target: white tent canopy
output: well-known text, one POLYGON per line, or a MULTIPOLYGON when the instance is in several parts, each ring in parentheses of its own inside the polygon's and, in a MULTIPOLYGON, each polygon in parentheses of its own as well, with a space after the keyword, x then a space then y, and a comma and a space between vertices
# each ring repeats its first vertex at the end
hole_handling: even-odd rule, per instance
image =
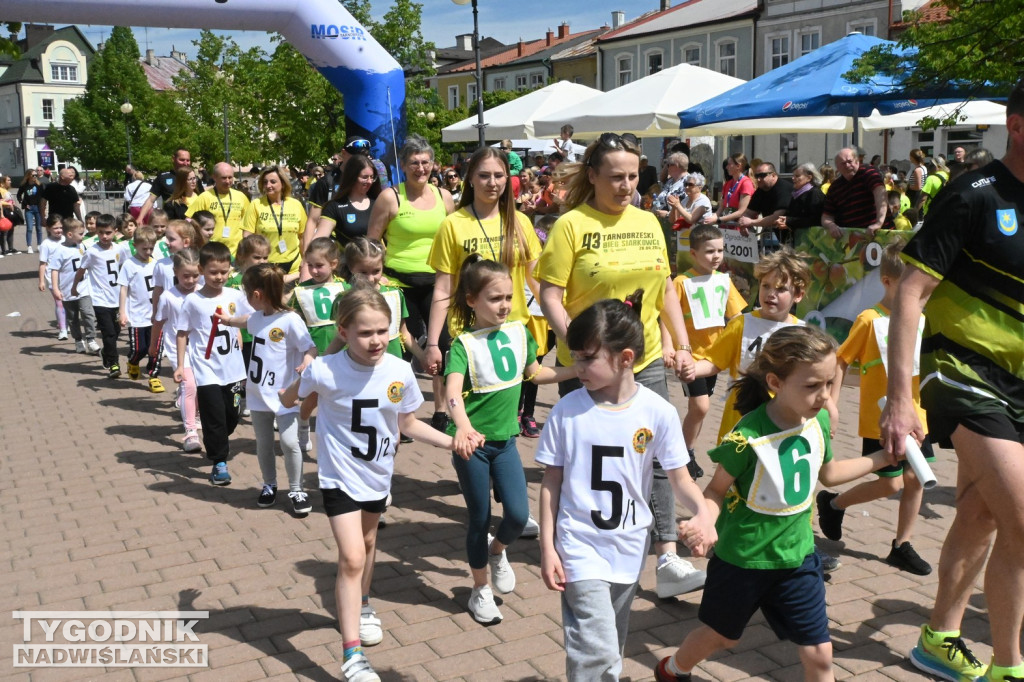
POLYGON ((681 64, 617 88, 585 102, 574 102, 565 109, 534 117, 533 124, 537 137, 556 137, 562 125, 568 123, 574 126, 574 135, 584 138, 592 137, 604 132, 632 133, 640 137, 671 137, 679 134, 679 112, 743 83, 741 79, 687 64, 681 64))
POLYGON ((1006 125, 1006 110, 1005 105, 980 100, 956 104, 948 104, 920 109, 884 116, 876 114, 860 120, 862 130, 867 131, 896 128, 915 127, 922 118, 929 116, 943 120, 955 113, 959 125, 1006 125))
MULTIPOLYGON (((485 136, 489 142, 504 139, 519 139, 535 137, 533 119, 578 103, 589 101, 602 93, 598 90, 574 83, 560 81, 484 112, 485 136)), ((443 142, 478 142, 479 136, 476 126, 478 117, 475 115, 446 127, 442 131, 443 142)))

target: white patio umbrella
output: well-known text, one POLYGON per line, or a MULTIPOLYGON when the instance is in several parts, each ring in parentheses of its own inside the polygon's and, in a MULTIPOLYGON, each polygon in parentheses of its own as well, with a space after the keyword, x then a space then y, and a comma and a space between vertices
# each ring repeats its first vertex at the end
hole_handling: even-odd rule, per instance
MULTIPOLYGON (((535 118, 580 102, 585 102, 603 93, 598 90, 578 84, 565 81, 560 81, 484 112, 485 130, 486 140, 490 140, 535 138, 533 121, 535 118)), ((477 119, 475 115, 442 129, 442 138, 444 142, 478 142, 477 119)))
POLYGON ((586 138, 605 132, 632 133, 640 137, 671 137, 679 134, 679 121, 678 112, 742 84, 743 80, 689 64, 681 64, 619 87, 585 102, 574 102, 565 109, 534 118, 533 125, 537 137, 556 137, 562 125, 568 123, 574 126, 574 136, 586 138))
POLYGON ((916 127, 919 121, 926 116, 931 116, 942 121, 956 111, 959 125, 1006 125, 1006 110, 1005 105, 983 100, 977 100, 964 103, 941 105, 883 116, 876 113, 861 120, 861 128, 865 131, 910 127, 916 127))

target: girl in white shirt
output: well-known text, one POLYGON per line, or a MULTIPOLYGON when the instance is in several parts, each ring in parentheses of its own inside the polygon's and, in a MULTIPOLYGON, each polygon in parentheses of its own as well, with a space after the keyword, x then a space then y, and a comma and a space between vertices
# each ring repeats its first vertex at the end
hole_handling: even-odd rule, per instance
POLYGON ((378 521, 389 495, 399 433, 438 447, 453 449, 453 439, 417 420, 415 412, 424 403, 415 375, 407 362, 387 352, 392 311, 382 294, 367 286, 356 286, 340 299, 336 311, 337 334, 348 346, 340 352, 316 358, 281 396, 283 406, 291 408, 299 397, 318 396, 317 453, 319 480, 325 508, 338 549, 339 562, 336 587, 336 599, 344 650, 343 679, 369 682, 380 681, 361 648, 382 642, 381 622, 367 600, 372 577, 378 521))
POLYGON ((687 546, 699 557, 716 539, 714 524, 700 491, 685 469, 689 459, 676 407, 634 380, 633 363, 644 356, 644 331, 640 316, 643 293, 640 289, 625 300, 602 300, 585 310, 569 324, 566 338, 582 387, 563 397, 551 411, 534 459, 545 466, 540 499, 541 576, 549 589, 561 592, 567 675, 570 682, 618 681, 630 609, 648 549, 652 513, 647 503, 651 492, 654 458, 659 460, 680 503, 695 514, 688 524, 687 546))

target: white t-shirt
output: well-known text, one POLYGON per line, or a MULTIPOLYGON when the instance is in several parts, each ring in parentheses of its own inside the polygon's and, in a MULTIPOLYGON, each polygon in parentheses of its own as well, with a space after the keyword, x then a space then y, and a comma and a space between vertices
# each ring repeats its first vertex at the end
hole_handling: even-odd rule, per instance
POLYGON ((636 583, 642 570, 653 516, 648 505, 653 478, 653 462, 656 457, 666 471, 683 467, 689 460, 678 414, 672 405, 644 386, 638 385, 637 393, 626 403, 610 406, 595 404, 589 393, 581 388, 565 396, 552 409, 535 454, 535 460, 544 465, 564 467, 555 532, 555 545, 569 582, 596 579, 623 584, 636 583))
POLYGON ((187 347, 189 365, 193 370, 197 386, 212 385, 226 386, 245 379, 245 368, 241 348, 239 330, 225 325, 218 325, 217 337, 212 342, 210 358, 206 358, 206 350, 210 342, 214 314, 219 306, 225 316, 234 316, 251 313, 252 309, 240 291, 225 287, 219 295, 211 298, 204 295, 198 290, 186 296, 182 304, 176 327, 189 332, 187 347))
POLYGON ((129 202, 129 207, 141 208, 150 195, 151 185, 147 180, 136 180, 126 186, 124 193, 124 198, 125 202, 129 202))
POLYGON ((155 262, 151 257, 145 264, 136 257, 131 257, 124 262, 118 274, 118 285, 128 289, 126 308, 129 326, 134 328, 149 327, 152 323, 153 307, 152 303, 153 281, 153 270, 155 262))
POLYGON ((252 313, 247 321, 247 329, 254 339, 247 374, 246 401, 250 410, 269 411, 278 414, 297 412, 300 407, 284 408, 281 404, 278 391, 289 386, 296 377, 295 369, 301 364, 304 353, 315 346, 310 334, 301 317, 292 311, 288 310, 269 315, 259 311, 252 313))
POLYGON ((345 350, 336 354, 316 358, 301 375, 300 394, 303 398, 313 392, 318 393, 317 443, 319 482, 321 488, 341 489, 354 500, 367 502, 381 500, 389 493, 394 467, 394 453, 399 438, 398 415, 417 411, 424 400, 410 364, 386 353, 379 365, 368 367, 354 362, 345 350))
POLYGON ((40 263, 47 263, 47 270, 49 270, 49 265, 48 265, 50 257, 56 248, 63 244, 65 240, 63 235, 59 241, 55 241, 49 238, 44 239, 38 248, 39 260, 40 263))
POLYGON ((173 257, 159 258, 154 265, 154 277, 153 275, 154 288, 160 287, 165 291, 169 290, 174 284, 173 257))
POLYGON ((106 249, 102 249, 97 243, 87 249, 84 259, 80 265, 80 269, 85 269, 91 286, 92 298, 94 307, 119 308, 120 285, 118 283, 118 273, 122 264, 131 257, 127 248, 119 245, 113 245, 106 249))
POLYGON ((48 263, 47 272, 58 271, 58 284, 63 300, 74 301, 86 296, 91 296, 91 290, 89 282, 86 278, 78 286, 78 296, 72 296, 71 292, 75 275, 78 269, 82 266, 85 250, 81 244, 71 246, 61 243, 52 250, 48 263))
POLYGON ((173 286, 163 292, 159 300, 153 319, 154 323, 161 321, 165 323, 162 329, 163 348, 174 370, 178 369, 177 345, 176 341, 178 321, 182 304, 186 295, 177 286, 173 286))

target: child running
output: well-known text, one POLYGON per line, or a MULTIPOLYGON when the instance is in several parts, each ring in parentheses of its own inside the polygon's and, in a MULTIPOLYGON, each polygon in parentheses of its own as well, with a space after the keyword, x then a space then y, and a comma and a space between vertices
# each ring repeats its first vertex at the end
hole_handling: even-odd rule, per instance
POLYGON ((165 234, 169 256, 157 259, 154 266, 153 281, 153 304, 154 318, 163 292, 173 286, 176 275, 173 259, 173 255, 185 248, 191 248, 197 252, 206 243, 198 228, 193 224, 183 220, 173 220, 168 223, 165 234))
POLYGON ((203 240, 204 244, 210 241, 214 233, 216 225, 216 218, 212 212, 204 210, 200 210, 195 212, 189 221, 198 228, 203 240))
POLYGON ((180 408, 185 432, 182 449, 188 454, 202 450, 196 424, 197 410, 197 394, 195 378, 191 368, 187 363, 187 356, 179 356, 177 352, 177 322, 185 296, 194 292, 200 278, 198 252, 190 248, 178 250, 172 257, 174 269, 174 282, 161 297, 153 316, 153 327, 149 353, 153 356, 157 350, 157 344, 162 343, 176 377, 180 366, 182 379, 178 386, 176 406, 180 408))
POLYGON ((199 253, 201 274, 204 278, 204 286, 184 299, 177 323, 177 355, 182 359, 174 375, 175 382, 183 382, 185 365, 192 368, 197 386, 197 401, 203 432, 203 443, 207 458, 213 462, 210 480, 214 486, 230 485, 232 479, 227 466, 230 453, 229 438, 237 426, 240 414, 240 396, 246 373, 237 331, 219 327, 216 316, 224 314, 231 316, 251 312, 242 292, 224 287, 231 268, 231 253, 223 243, 211 242, 203 246, 199 253))
POLYGON ((62 304, 78 353, 95 352, 96 344, 95 317, 88 283, 75 289, 77 271, 82 260, 84 250, 81 243, 84 233, 84 227, 81 221, 72 218, 64 221, 64 242, 52 250, 47 267, 51 277, 51 286, 55 300, 62 304))
POLYGON ((343 279, 335 274, 339 266, 340 258, 338 244, 330 237, 320 237, 311 241, 304 254, 304 264, 307 266, 310 278, 299 283, 293 291, 289 301, 289 306, 301 315, 317 348, 319 354, 324 354, 338 333, 331 314, 335 299, 348 288, 343 279))
MULTIPOLYGON (((241 291, 244 297, 245 292, 242 286, 242 279, 245 273, 249 268, 262 263, 268 262, 270 247, 269 241, 262 235, 256 234, 247 234, 239 243, 235 255, 234 268, 224 286, 241 291)), ((247 368, 251 356, 252 338, 247 329, 241 329, 243 359, 247 368)), ((241 416, 249 416, 249 409, 245 401, 246 391, 243 383, 241 398, 241 416)))
POLYGON ((168 257, 170 254, 165 234, 170 218, 166 211, 161 208, 154 208, 149 215, 149 226, 155 233, 157 240, 155 244, 154 252, 158 259, 168 257))
POLYGON ((103 367, 107 370, 109 379, 117 379, 121 374, 118 359, 117 341, 121 330, 119 319, 120 287, 118 283, 118 274, 121 266, 128 257, 126 250, 114 244, 114 217, 109 214, 98 214, 94 219, 96 242, 87 249, 76 273, 71 295, 77 295, 77 288, 87 274, 97 323, 102 340, 101 358, 103 367))
POLYGON ((277 482, 274 435, 275 418, 289 483, 289 496, 294 514, 303 516, 312 509, 308 496, 302 489, 302 452, 299 446, 299 406, 285 407, 280 403, 280 390, 291 383, 293 372, 301 374, 317 354, 316 347, 302 319, 283 305, 284 277, 278 265, 263 263, 247 269, 241 281, 249 304, 256 311, 248 315, 220 317, 221 323, 248 329, 253 341, 246 380, 247 388, 246 394, 256 440, 257 456, 264 483, 256 503, 261 509, 274 506, 277 496, 277 482))
MULTIPOLYGON (((702 625, 690 632, 674 655, 663 659, 655 669, 656 682, 689 682, 693 668, 716 652, 736 645, 754 612, 760 609, 777 637, 796 643, 806 680, 827 681, 834 679, 822 567, 814 548, 810 519, 815 480, 833 486, 859 478, 889 463, 884 452, 842 461, 832 460, 828 405, 836 369, 835 341, 823 331, 813 326, 790 326, 778 330, 768 337, 743 375, 731 388, 736 408, 744 416, 709 455, 718 466, 704 495, 718 532, 698 614, 702 625)), ((693 522, 684 522, 680 535, 686 539, 707 537, 693 522)))
MULTIPOLYGON (((39 246, 39 292, 49 290, 54 300, 55 316, 58 329, 57 340, 64 340, 68 339, 68 332, 66 316, 61 297, 57 296, 52 284, 49 267, 49 261, 55 251, 63 242, 63 227, 61 215, 52 214, 48 217, 46 226, 47 238, 39 246)), ((89 352, 97 352, 100 348, 93 337, 87 345, 89 352)))
POLYGON ((603 300, 586 309, 569 324, 566 340, 582 387, 566 395, 552 408, 534 459, 546 466, 541 487, 541 574, 547 588, 561 593, 567 676, 571 682, 618 681, 631 607, 647 552, 653 515, 647 502, 651 493, 654 458, 660 460, 679 502, 693 513, 687 545, 698 557, 715 541, 714 519, 702 500, 701 492, 685 470, 688 458, 677 409, 657 394, 634 381, 634 361, 644 357, 644 329, 640 316, 643 294, 640 289, 623 301, 603 300))
MULTIPOLYGON (((724 236, 720 229, 712 225, 701 224, 690 230, 688 244, 693 266, 675 278, 674 285, 681 304, 688 337, 695 356, 705 357, 729 320, 740 314, 747 305, 728 274, 717 272, 724 259, 724 236)), ((684 438, 689 447, 690 463, 686 466, 692 478, 697 479, 703 476, 703 471, 697 462, 693 446, 699 437, 704 420, 710 408, 710 398, 717 382, 717 373, 682 384, 687 398, 687 411, 682 424, 684 438)))
MULTIPOLYGON (((790 311, 803 297, 810 280, 810 268, 788 248, 784 248, 762 258, 754 268, 754 275, 759 281, 759 309, 732 319, 710 347, 701 355, 695 355, 697 378, 712 377, 728 367, 732 377, 737 378, 756 357, 765 340, 778 330, 791 325, 804 325, 790 311)), ((736 392, 729 392, 716 442, 720 442, 722 438, 739 421, 740 415, 733 407, 736 392)))
MULTIPOLYGON (((885 293, 879 304, 859 314, 846 340, 838 350, 837 374, 832 391, 833 403, 837 405, 845 372, 854 363, 859 364, 860 392, 858 432, 862 439, 862 454, 867 456, 881 448, 879 423, 881 412, 879 401, 885 397, 888 365, 887 348, 889 315, 895 301, 897 285, 905 265, 899 256, 904 243, 898 241, 888 245, 883 251, 879 271, 885 293)), ((822 490, 816 497, 819 523, 822 533, 831 540, 840 541, 845 512, 850 506, 892 496, 902 489, 897 520, 896 536, 886 559, 888 564, 917 575, 929 575, 932 568, 914 549, 909 540, 922 503, 923 487, 908 464, 901 462, 876 471, 878 479, 862 483, 840 494, 822 490)), ((921 424, 927 424, 925 413, 920 404, 916 358, 920 355, 921 318, 913 379, 914 402, 921 424)), ((928 461, 935 461, 929 438, 925 437, 920 448, 928 461)))
POLYGON ((133 236, 134 255, 126 260, 119 271, 117 280, 120 287, 119 304, 119 324, 128 328, 129 350, 127 367, 129 379, 135 380, 141 377, 140 363, 143 357, 147 357, 146 372, 151 393, 161 393, 165 391, 159 376, 163 350, 161 338, 152 336, 153 294, 153 282, 154 260, 152 255, 156 240, 155 233, 147 226, 137 231, 133 236), (150 352, 153 338, 157 340, 155 352, 150 352))
POLYGON ((474 620, 489 626, 503 620, 488 582, 488 565, 491 581, 498 592, 507 593, 515 589, 516 577, 504 550, 521 535, 529 515, 525 475, 515 440, 521 431, 517 412, 523 378, 539 383, 552 383, 576 376, 572 368, 553 369, 539 366, 536 359, 536 343, 521 321, 508 321, 513 299, 513 281, 506 266, 472 253, 463 263, 449 313, 453 329, 464 330, 453 340, 446 367, 446 399, 452 421, 447 431, 454 436, 453 462, 468 511, 466 548, 474 586, 467 605, 474 620), (493 538, 488 533, 491 518, 490 493, 491 483, 504 508, 503 518, 493 538))
POLYGON ((419 421, 414 414, 424 401, 410 365, 386 352, 391 326, 391 309, 383 295, 369 287, 358 286, 341 299, 337 312, 338 336, 348 345, 343 352, 316 358, 282 396, 281 401, 286 408, 294 405, 297 398, 319 394, 319 425, 317 432, 318 474, 325 508, 338 549, 336 599, 344 650, 342 677, 349 682, 376 682, 380 681, 361 648, 382 642, 382 624, 368 600, 374 562, 378 517, 386 506, 394 468, 394 457, 399 431, 436 447, 452 449, 454 440, 419 421))

